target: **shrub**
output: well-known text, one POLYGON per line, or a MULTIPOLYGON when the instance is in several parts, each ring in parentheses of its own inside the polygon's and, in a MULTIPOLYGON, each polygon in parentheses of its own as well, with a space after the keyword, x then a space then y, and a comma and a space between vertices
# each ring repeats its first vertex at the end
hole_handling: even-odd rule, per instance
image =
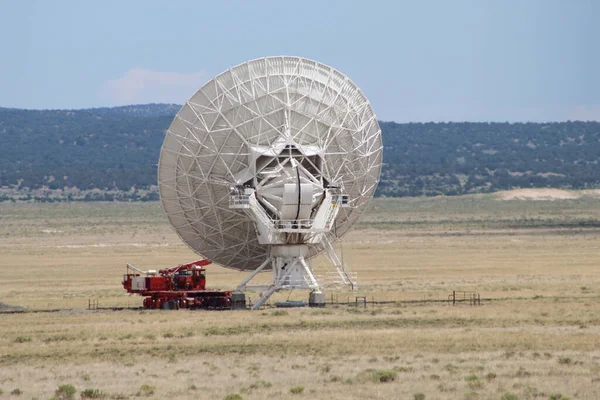
POLYGON ((97 389, 87 388, 89 389, 82 390, 79 396, 83 399, 102 399, 108 396, 103 392, 101 390, 97 389))
POLYGON ((558 363, 564 365, 568 365, 572 364, 572 360, 568 357, 561 357, 558 359, 558 363))
POLYGON ((393 369, 394 371, 399 372, 409 372, 413 371, 413 369, 412 367, 396 366, 393 369))
POLYGON ((516 377, 528 377, 532 374, 530 372, 526 371, 523 367, 519 367, 519 368, 516 373, 516 377))
POLYGON ((242 400, 243 398, 240 394, 236 393, 230 393, 225 396, 224 400, 242 400))
POLYGON ((441 392, 456 392, 457 388, 453 385, 449 385, 445 384, 443 382, 437 385, 437 389, 441 392))
POLYGON ((295 394, 300 394, 304 391, 304 387, 302 386, 295 386, 290 388, 290 393, 295 394))
POLYGON ((122 335, 119 338, 119 340, 125 340, 134 338, 134 335, 130 333, 122 335))
POLYGON ((417 393, 413 394, 413 400, 425 400, 425 395, 422 393, 417 393))
POLYGON ((451 373, 454 373, 458 371, 458 367, 457 367, 452 364, 448 364, 443 368, 446 370, 451 373))
POLYGON ((325 365, 318 366, 317 369, 319 371, 322 373, 327 373, 331 371, 331 365, 327 364, 323 364, 325 365))
POLYGON ((69 384, 64 384, 59 386, 59 387, 55 392, 55 396, 57 399, 64 400, 71 400, 75 397, 74 396, 77 391, 75 387, 73 385, 69 384))
POLYGON ((518 400, 518 398, 515 394, 508 392, 502 393, 501 400, 518 400))
POLYGON ((357 381, 362 383, 366 382, 383 383, 390 382, 394 381, 397 377, 397 372, 393 370, 377 370, 369 368, 359 373, 356 377, 357 381))
POLYGON ((397 375, 396 371, 390 370, 378 370, 373 373, 373 381, 383 383, 395 381, 397 377, 397 375))
POLYGON ((11 395, 14 395, 19 396, 23 393, 19 388, 16 388, 11 391, 11 395))
POLYGON ((483 386, 482 382, 479 379, 477 375, 470 375, 465 378, 470 389, 474 389, 473 390, 482 388, 483 386))
POLYGON ((290 314, 285 310, 276 310, 270 315, 275 316, 286 316, 290 314))
POLYGON ((247 367, 248 372, 256 372, 260 370, 260 364, 258 363, 253 363, 247 367))
POLYGON ((30 342, 33 340, 29 337, 21 336, 17 336, 15 340, 16 343, 21 343, 30 342))
POLYGON ((495 379, 498 376, 495 373, 491 372, 487 374, 486 375, 485 377, 488 382, 489 382, 495 379))
POLYGON ((555 394, 550 394, 549 396, 549 400, 570 400, 570 398, 562 395, 563 394, 557 393, 555 394))
POLYGON ((464 400, 479 400, 480 398, 478 393, 472 391, 470 392, 465 393, 464 398, 464 400))
POLYGON ((144 384, 142 385, 141 385, 139 390, 136 395, 138 396, 142 396, 147 397, 152 396, 155 392, 156 388, 157 387, 145 384, 144 384))
POLYGON ((262 380, 260 380, 256 382, 251 384, 249 387, 249 389, 255 389, 264 388, 268 388, 272 386, 273 385, 269 382, 262 380))

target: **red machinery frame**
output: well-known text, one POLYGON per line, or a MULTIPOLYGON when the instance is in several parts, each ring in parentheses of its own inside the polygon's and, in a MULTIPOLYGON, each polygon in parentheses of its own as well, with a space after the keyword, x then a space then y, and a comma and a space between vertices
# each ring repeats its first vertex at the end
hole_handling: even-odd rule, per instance
POLYGON ((177 309, 181 308, 196 309, 231 309, 231 291, 212 290, 206 289, 206 266, 212 262, 205 259, 167 269, 143 271, 127 263, 127 270, 122 282, 124 288, 131 294, 138 294, 144 297, 143 307, 149 309, 177 309))

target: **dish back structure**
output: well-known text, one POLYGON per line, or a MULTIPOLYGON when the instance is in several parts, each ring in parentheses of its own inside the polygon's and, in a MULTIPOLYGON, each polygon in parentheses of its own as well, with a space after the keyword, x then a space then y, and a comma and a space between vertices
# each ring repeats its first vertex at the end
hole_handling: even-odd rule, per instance
POLYGON ((183 241, 199 254, 225 267, 239 270, 274 269, 265 262, 275 244, 301 244, 307 247, 301 253, 307 259, 325 250, 346 233, 364 211, 376 188, 380 176, 382 153, 381 131, 371 106, 361 91, 347 76, 328 66, 305 58, 279 56, 252 60, 234 67, 210 80, 189 99, 178 113, 167 131, 160 155, 158 175, 161 201, 169 220, 183 241), (327 198, 331 204, 321 217, 327 219, 317 227, 312 226, 319 210, 327 198), (266 239, 259 226, 263 219, 278 238, 266 239), (303 229, 295 231, 284 230, 285 226, 303 229))

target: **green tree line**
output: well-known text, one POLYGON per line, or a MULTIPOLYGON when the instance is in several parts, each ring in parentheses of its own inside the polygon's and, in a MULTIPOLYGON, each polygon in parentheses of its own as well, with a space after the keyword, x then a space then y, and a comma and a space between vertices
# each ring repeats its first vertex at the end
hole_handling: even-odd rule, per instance
MULTIPOLYGON (((390 196, 453 195, 528 187, 551 187, 576 189, 600 187, 600 169, 597 164, 600 153, 600 122, 567 122, 549 123, 409 123, 381 122, 384 150, 382 177, 376 196, 390 196)), ((0 187, 41 188, 117 189, 128 192, 132 187, 145 188, 156 184, 157 164, 164 133, 180 106, 171 104, 149 104, 122 107, 79 110, 28 110, 0 108, 0 187)))

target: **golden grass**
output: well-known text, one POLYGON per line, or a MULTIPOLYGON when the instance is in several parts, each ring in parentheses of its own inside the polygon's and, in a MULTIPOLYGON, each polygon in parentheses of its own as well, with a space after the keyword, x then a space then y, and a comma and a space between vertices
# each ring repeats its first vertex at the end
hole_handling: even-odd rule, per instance
MULTIPOLYGON (((50 398, 61 384, 100 389, 110 398, 130 398, 144 395, 141 385, 156 386, 151 398, 221 398, 237 392, 245 399, 282 398, 413 398, 414 393, 423 393, 426 399, 499 399, 507 391, 522 399, 569 397, 579 399, 600 399, 600 313, 600 269, 596 268, 600 231, 592 222, 598 215, 600 201, 588 198, 535 205, 530 202, 499 202, 487 195, 461 198, 377 200, 361 224, 343 241, 344 259, 359 275, 359 292, 327 292, 343 302, 357 295, 393 303, 362 308, 330 304, 324 309, 309 309, 211 312, 205 311, 87 310, 88 299, 98 299, 101 307, 138 307, 142 298, 126 295, 119 284, 127 262, 146 268, 161 268, 197 258, 169 228, 158 204, 0 204, 0 302, 38 312, 0 315, 0 386, 6 398, 16 387, 23 391, 22 398, 50 398), (482 307, 452 306, 445 303, 412 303, 408 300, 444 300, 452 290, 478 291, 484 299, 482 307), (375 382, 376 371, 392 371, 396 380, 387 383, 375 382), (291 394, 290 387, 303 386, 302 394, 291 394)), ((210 265, 209 286, 232 290, 245 274, 210 265)), ((306 298, 306 292, 293 292, 290 298, 306 298)), ((286 299, 290 293, 280 293, 278 299, 286 299)))

